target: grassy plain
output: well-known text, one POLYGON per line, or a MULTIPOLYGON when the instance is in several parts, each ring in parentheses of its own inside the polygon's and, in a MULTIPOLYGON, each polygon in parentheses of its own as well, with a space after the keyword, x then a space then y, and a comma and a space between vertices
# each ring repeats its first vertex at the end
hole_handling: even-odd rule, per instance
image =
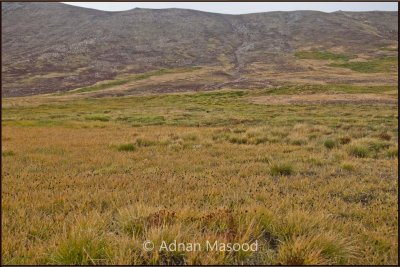
POLYGON ((174 264, 397 264, 398 254, 397 200, 398 192, 398 114, 396 105, 355 102, 342 104, 284 105, 256 104, 250 100, 261 96, 323 93, 378 94, 398 98, 397 86, 314 85, 310 86, 289 86, 259 90, 224 90, 209 92, 99 98, 69 98, 58 101, 30 98, 3 99, 2 130, 2 242, 3 264, 174 264), (151 240, 158 246, 162 240, 184 242, 250 242, 258 240, 261 248, 258 252, 218 252, 214 251, 178 252, 145 252, 142 247, 143 240, 151 240))

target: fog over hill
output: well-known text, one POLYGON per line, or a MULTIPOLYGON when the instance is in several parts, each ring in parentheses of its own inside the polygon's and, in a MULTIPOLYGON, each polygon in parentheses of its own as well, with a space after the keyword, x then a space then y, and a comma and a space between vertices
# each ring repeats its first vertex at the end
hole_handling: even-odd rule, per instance
POLYGON ((232 65, 232 74, 235 79, 250 71, 249 66, 254 63, 272 65, 275 69, 290 72, 302 71, 301 67, 294 64, 291 60, 296 51, 315 49, 327 51, 340 51, 345 54, 370 54, 380 48, 397 44, 398 28, 398 12, 339 12, 327 13, 315 11, 272 12, 241 15, 228 15, 181 9, 135 9, 118 12, 111 12, 88 9, 57 3, 2 3, 2 96, 15 96, 64 91, 94 84, 99 81, 110 80, 122 73, 138 73, 165 68, 200 66, 220 66, 232 65))

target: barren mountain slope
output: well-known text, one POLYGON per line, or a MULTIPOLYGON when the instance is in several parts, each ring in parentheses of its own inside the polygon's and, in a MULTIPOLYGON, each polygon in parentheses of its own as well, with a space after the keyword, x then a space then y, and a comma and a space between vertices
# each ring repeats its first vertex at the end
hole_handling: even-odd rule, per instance
POLYGON ((296 63, 294 56, 296 52, 313 49, 324 51, 336 51, 346 55, 359 55, 376 56, 376 51, 384 47, 397 47, 397 27, 398 17, 396 12, 365 12, 361 13, 343 12, 326 13, 313 11, 273 12, 243 15, 226 15, 179 9, 166 9, 158 10, 136 9, 119 12, 108 12, 75 7, 57 3, 2 3, 2 96, 15 96, 64 91, 94 84, 99 81, 114 79, 117 75, 147 72, 167 68, 202 66, 218 67, 227 72, 226 82, 235 81, 254 71, 254 64, 268 67, 277 72, 296 72, 308 70, 303 64, 296 63))

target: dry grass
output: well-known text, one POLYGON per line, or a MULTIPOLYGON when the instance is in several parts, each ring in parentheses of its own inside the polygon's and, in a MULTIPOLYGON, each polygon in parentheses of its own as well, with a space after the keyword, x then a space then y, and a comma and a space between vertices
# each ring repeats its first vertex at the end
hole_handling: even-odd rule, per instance
MULTIPOLYGON (((32 104, 17 103, 3 109, 2 188, 2 255, 4 264, 301 264, 397 264, 398 233, 397 218, 398 175, 397 108, 391 105, 326 105, 268 106, 249 103, 244 99, 255 96, 239 91, 142 97, 78 100, 32 104), (209 252, 205 251, 183 252, 145 252, 142 247, 143 240, 151 240, 158 246, 162 241, 197 242, 203 244, 207 241, 234 242, 250 242, 258 240, 261 249, 257 252, 209 252)), ((253 94, 267 94, 263 91, 253 94)))
POLYGON ((392 97, 384 95, 368 94, 310 94, 308 95, 288 95, 268 96, 256 97, 252 99, 255 103, 273 105, 308 104, 344 104, 348 103, 359 104, 366 104, 370 103, 377 104, 388 104, 397 105, 397 98, 392 97))

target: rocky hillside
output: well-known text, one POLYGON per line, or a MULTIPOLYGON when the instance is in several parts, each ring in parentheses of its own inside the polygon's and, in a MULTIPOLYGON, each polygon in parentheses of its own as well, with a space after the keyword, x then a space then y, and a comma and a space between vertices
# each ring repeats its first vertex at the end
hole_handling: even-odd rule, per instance
POLYGON ((242 15, 227 15, 180 9, 164 9, 158 10, 140 9, 118 12, 108 12, 88 9, 57 3, 2 3, 2 96, 15 96, 64 91, 94 84, 99 81, 110 80, 122 73, 139 73, 166 68, 201 66, 227 66, 231 68, 233 77, 237 78, 250 71, 250 64, 272 64, 276 71, 296 72, 302 67, 292 63, 295 52, 307 50, 336 51, 346 55, 370 55, 383 47, 397 47, 398 26, 398 16, 396 12, 341 12, 327 13, 312 11, 272 12, 242 15))

